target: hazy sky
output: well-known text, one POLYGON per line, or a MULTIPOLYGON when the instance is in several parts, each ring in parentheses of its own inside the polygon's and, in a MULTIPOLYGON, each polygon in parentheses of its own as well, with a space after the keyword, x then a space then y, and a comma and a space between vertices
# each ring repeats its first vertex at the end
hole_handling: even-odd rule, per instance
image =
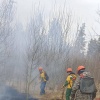
POLYGON ((96 10, 98 9, 100 2, 100 0, 20 0, 16 0, 18 9, 17 8, 18 12, 18 15, 20 19, 24 21, 25 20, 27 19, 28 15, 30 15, 30 14, 32 10, 32 5, 34 9, 34 6, 36 6, 40 4, 41 8, 44 8, 44 10, 47 14, 47 12, 49 13, 52 9, 54 6, 55 3, 58 7, 61 6, 63 7, 65 2, 66 1, 66 6, 68 6, 76 15, 77 16, 83 19, 84 20, 88 20, 86 19, 91 20, 95 19, 93 20, 95 20, 96 10))
POLYGON ((31 15, 32 8, 32 6, 34 10, 34 7, 40 5, 40 8, 44 9, 44 11, 47 15, 51 12, 54 7, 54 4, 56 4, 56 10, 57 8, 58 7, 63 7, 66 1, 66 6, 72 11, 77 19, 77 20, 81 21, 80 20, 83 22, 87 22, 86 23, 89 29, 91 27, 97 28, 97 30, 99 30, 98 26, 95 25, 97 25, 96 21, 98 18, 97 14, 96 13, 97 9, 98 10, 100 4, 100 0, 16 0, 17 3, 16 4, 18 8, 17 9, 18 13, 17 14, 17 18, 21 20, 24 23, 22 24, 26 24, 27 20, 28 20, 30 15, 31 15))
POLYGON ((86 22, 86 26, 88 26, 88 30, 90 30, 91 27, 93 27, 100 33, 98 25, 96 22, 96 21, 98 18, 97 14, 96 13, 97 9, 98 10, 100 4, 100 0, 14 0, 17 2, 15 3, 17 10, 17 20, 20 20, 23 24, 24 26, 27 22, 28 19, 29 21, 30 16, 32 13, 32 7, 33 9, 37 7, 36 6, 40 5, 40 8, 44 9, 44 13, 47 15, 49 15, 50 11, 51 13, 53 8, 54 8, 54 4, 56 4, 56 9, 60 7, 63 7, 66 1, 66 6, 71 10, 75 17, 77 21, 86 22))

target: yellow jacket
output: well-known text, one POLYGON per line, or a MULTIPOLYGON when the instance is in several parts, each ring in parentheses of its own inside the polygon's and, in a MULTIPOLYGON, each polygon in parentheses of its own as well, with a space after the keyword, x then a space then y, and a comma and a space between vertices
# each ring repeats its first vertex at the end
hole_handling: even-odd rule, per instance
POLYGON ((71 74, 67 76, 66 81, 64 85, 66 87, 67 85, 67 88, 71 89, 73 85, 74 80, 72 79, 76 79, 76 75, 75 74, 71 74))
POLYGON ((46 78, 45 73, 43 70, 41 74, 40 72, 40 77, 42 82, 46 82, 46 78))

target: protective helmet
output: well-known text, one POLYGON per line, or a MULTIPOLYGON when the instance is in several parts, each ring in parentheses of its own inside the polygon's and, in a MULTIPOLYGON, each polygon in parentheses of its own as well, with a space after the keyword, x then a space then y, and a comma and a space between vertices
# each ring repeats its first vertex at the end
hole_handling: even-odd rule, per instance
POLYGON ((72 72, 72 68, 67 68, 66 72, 69 73, 67 72, 72 72))
POLYGON ((41 67, 39 67, 38 70, 41 71, 44 69, 41 67))
POLYGON ((80 66, 77 68, 77 72, 81 71, 79 70, 84 70, 86 68, 84 66, 80 66))

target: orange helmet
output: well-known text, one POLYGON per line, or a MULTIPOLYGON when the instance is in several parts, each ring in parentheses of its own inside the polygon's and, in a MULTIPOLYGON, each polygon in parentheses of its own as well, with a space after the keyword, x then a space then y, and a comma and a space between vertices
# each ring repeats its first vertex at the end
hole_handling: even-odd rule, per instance
POLYGON ((66 72, 67 71, 68 72, 72 72, 72 68, 67 68, 66 72))
POLYGON ((85 69, 85 67, 84 66, 80 66, 77 68, 77 72, 83 69, 85 69))
POLYGON ((44 69, 41 67, 39 67, 38 70, 41 71, 44 69))

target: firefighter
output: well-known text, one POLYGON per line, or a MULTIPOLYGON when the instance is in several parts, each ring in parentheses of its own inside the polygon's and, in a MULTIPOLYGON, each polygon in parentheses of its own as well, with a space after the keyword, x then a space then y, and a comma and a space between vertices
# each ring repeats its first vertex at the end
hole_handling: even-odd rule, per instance
POLYGON ((72 70, 72 68, 67 68, 66 73, 67 71, 68 75, 66 79, 65 84, 64 83, 63 87, 67 87, 66 92, 66 100, 70 100, 70 97, 72 89, 73 84, 76 79, 76 75, 75 74, 72 70))
POLYGON ((72 100, 93 100, 96 96, 97 89, 96 88, 94 82, 93 84, 94 80, 93 81, 92 83, 90 80, 89 81, 90 77, 92 79, 94 78, 92 77, 90 72, 85 71, 85 67, 83 66, 79 66, 77 69, 78 76, 72 88, 71 99, 72 100), (87 90, 86 89, 84 93, 83 89, 84 90, 84 86, 88 86, 86 87, 85 87, 87 90), (89 84, 88 83, 91 85, 86 85, 84 84, 89 84), (87 78, 84 80, 82 79, 87 78), (89 83, 90 81, 91 83, 89 83))
POLYGON ((46 84, 48 80, 48 78, 49 78, 47 74, 43 69, 44 68, 40 67, 38 68, 40 75, 40 84, 41 82, 40 89, 40 95, 44 95, 45 94, 45 90, 46 84))

